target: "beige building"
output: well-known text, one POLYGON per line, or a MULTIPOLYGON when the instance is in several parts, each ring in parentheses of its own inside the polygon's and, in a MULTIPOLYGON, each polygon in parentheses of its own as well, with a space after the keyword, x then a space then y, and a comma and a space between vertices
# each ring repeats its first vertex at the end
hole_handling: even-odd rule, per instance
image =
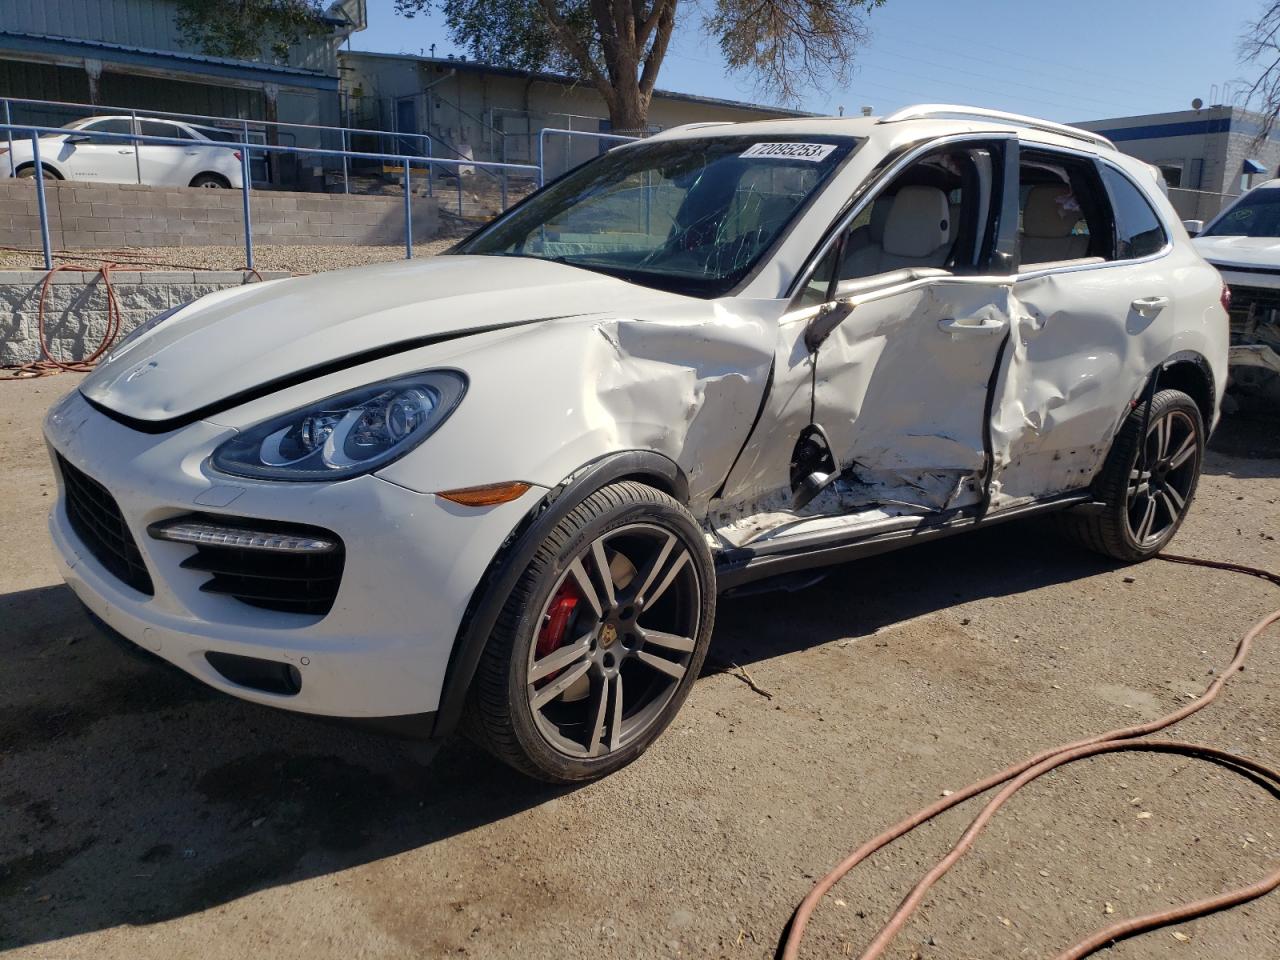
MULTIPOLYGON (((346 51, 339 53, 339 69, 351 126, 430 135, 434 156, 465 156, 480 160, 537 163, 538 131, 548 127, 594 132, 643 133, 639 131, 612 131, 605 102, 591 85, 559 75, 515 70, 461 59, 346 51)), ((656 90, 649 113, 650 131, 699 121, 748 120, 809 115, 800 111, 656 90)), ((549 177, 588 158, 601 150, 601 143, 590 139, 549 135, 545 141, 549 177)), ((396 151, 419 153, 426 147, 422 139, 405 135, 395 147, 396 151)))
POLYGON ((1238 107, 1217 105, 1192 110, 1089 121, 1078 124, 1107 136, 1124 152, 1159 167, 1169 188, 1169 197, 1184 218, 1209 220, 1231 199, 1255 184, 1280 175, 1280 130, 1271 130, 1263 137, 1263 117, 1238 107))

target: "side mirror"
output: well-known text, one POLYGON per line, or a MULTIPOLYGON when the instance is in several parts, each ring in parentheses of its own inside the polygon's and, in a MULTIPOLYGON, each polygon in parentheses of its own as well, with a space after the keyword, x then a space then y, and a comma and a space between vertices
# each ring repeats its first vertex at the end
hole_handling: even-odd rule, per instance
POLYGON ((75 134, 66 137, 64 142, 73 145, 87 143, 91 141, 90 135, 84 134, 75 134))
POLYGON ((1205 224, 1203 220, 1183 220, 1183 226, 1191 237, 1195 237, 1203 233, 1205 224))

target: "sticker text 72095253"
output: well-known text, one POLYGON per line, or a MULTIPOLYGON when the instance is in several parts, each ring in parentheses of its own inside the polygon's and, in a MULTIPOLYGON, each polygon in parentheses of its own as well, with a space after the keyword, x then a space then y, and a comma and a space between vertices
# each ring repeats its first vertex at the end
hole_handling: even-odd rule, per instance
POLYGON ((832 144, 784 142, 756 143, 740 154, 740 158, 770 158, 819 162, 828 156, 836 147, 832 144))

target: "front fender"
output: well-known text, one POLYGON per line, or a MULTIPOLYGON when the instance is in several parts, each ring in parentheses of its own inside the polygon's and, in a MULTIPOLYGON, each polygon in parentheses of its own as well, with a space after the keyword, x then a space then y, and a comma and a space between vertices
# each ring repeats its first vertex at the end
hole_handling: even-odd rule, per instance
POLYGON ((625 451, 651 451, 676 464, 687 485, 689 508, 697 516, 723 480, 749 430, 763 392, 773 354, 777 327, 765 316, 744 316, 713 303, 690 301, 688 306, 641 319, 566 319, 529 327, 451 355, 449 364, 466 372, 470 382, 466 399, 427 444, 379 473, 393 482, 425 491, 519 479, 551 488, 590 462, 625 451))

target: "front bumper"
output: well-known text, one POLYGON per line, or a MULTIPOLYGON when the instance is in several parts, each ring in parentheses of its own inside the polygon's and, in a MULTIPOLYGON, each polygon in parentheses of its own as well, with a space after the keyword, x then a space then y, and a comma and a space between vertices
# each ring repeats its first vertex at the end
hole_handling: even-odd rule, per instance
POLYGON ((93 409, 77 391, 53 406, 44 429, 51 450, 107 488, 115 499, 155 584, 152 597, 135 591, 108 571, 77 537, 67 516, 62 476, 48 523, 61 573, 73 592, 109 627, 213 687, 247 700, 307 713, 350 718, 382 718, 435 712, 458 628, 475 587, 504 541, 545 490, 534 487, 517 501, 491 508, 464 508, 369 475, 335 483, 269 483, 221 476, 208 470, 207 456, 232 430, 206 421, 158 437, 133 431, 93 409), (149 538, 146 527, 157 521, 192 512, 323 526, 340 535, 346 547, 346 564, 333 608, 323 617, 254 608, 231 597, 200 592, 206 574, 179 566, 195 548, 149 538), (293 665, 303 679, 298 694, 269 693, 232 683, 209 664, 207 652, 218 652, 293 665))

